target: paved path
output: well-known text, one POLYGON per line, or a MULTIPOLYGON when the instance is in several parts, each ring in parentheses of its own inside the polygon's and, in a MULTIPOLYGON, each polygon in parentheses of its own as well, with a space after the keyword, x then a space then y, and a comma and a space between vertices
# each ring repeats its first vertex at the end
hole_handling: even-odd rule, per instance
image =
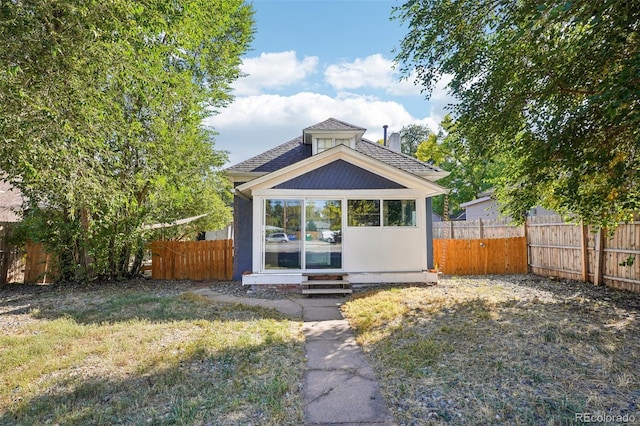
POLYGON ((305 350, 307 365, 303 380, 304 416, 305 425, 311 426, 324 425, 395 425, 393 418, 381 393, 374 374, 355 340, 355 336, 348 323, 342 316, 340 307, 346 298, 321 297, 313 298, 296 297, 275 300, 229 296, 206 288, 194 291, 222 303, 236 303, 273 308, 293 318, 300 318, 304 321, 303 330, 305 337, 305 350))

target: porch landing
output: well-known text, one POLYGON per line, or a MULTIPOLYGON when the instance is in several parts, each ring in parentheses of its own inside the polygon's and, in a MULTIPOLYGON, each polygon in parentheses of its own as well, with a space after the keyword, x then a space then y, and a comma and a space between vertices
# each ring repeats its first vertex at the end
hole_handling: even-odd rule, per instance
MULTIPOLYGON (((332 277, 332 282, 334 277, 339 276, 345 281, 352 285, 365 284, 414 283, 427 283, 434 284, 438 282, 438 273, 434 271, 397 271, 393 272, 358 272, 322 273, 314 274, 298 272, 299 273, 255 273, 247 274, 242 276, 242 284, 247 285, 258 286, 262 285, 269 286, 294 286, 302 290, 304 285, 308 284, 310 275, 320 276, 319 275, 332 277)), ((337 284, 345 284, 341 282, 337 284)))

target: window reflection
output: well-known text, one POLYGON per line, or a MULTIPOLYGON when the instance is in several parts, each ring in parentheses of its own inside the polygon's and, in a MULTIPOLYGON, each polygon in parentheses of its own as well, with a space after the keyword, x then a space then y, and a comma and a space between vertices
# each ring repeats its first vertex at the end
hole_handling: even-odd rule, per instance
POLYGON ((265 264, 265 269, 301 269, 301 243, 300 239, 301 227, 301 212, 302 200, 278 199, 267 199, 265 203, 264 236, 265 242, 264 248, 265 264))

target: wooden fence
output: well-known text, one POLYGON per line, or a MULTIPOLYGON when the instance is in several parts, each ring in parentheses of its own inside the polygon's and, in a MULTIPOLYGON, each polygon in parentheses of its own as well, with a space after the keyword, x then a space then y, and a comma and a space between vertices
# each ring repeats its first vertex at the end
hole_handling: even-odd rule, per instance
POLYGON ((640 222, 620 224, 611 236, 606 230, 598 231, 586 226, 563 222, 560 217, 552 216, 531 217, 527 224, 528 245, 529 251, 528 255, 531 272, 540 275, 580 280, 598 285, 604 284, 611 287, 640 293, 640 222))
POLYGON ((55 277, 53 270, 51 255, 44 251, 42 244, 34 243, 30 242, 21 247, 13 245, 6 244, 6 239, 0 248, 0 284, 13 283, 45 283, 52 282, 55 277))
POLYGON ((13 234, 13 223, 0 222, 0 285, 7 283, 18 282, 22 282, 23 278, 23 266, 21 260, 24 253, 19 247, 9 243, 9 241, 13 234))
POLYGON ((504 219, 501 218, 489 220, 485 219, 480 219, 469 221, 455 221, 433 222, 433 239, 487 239, 525 237, 524 226, 514 226, 509 219, 504 219))
POLYGON ((512 238, 480 239, 434 239, 434 260, 437 264, 440 271, 446 274, 465 275, 508 274, 527 273, 527 242, 526 237, 516 237, 512 238))
POLYGON ((434 261, 443 273, 463 275, 524 273, 528 271, 538 275, 573 279, 640 293, 640 221, 619 225, 611 236, 606 230, 598 232, 590 227, 564 222, 560 216, 536 216, 528 218, 526 225, 514 226, 503 220, 494 221, 484 220, 465 222, 434 222, 434 261))
POLYGON ((213 280, 231 280, 233 272, 233 245, 232 240, 217 240, 213 241, 156 241, 151 244, 152 258, 152 279, 158 279, 177 280, 188 279, 196 281, 213 280))
MULTIPOLYGON (((228 280, 232 279, 233 259, 233 249, 232 240, 220 240, 216 241, 197 241, 193 242, 159 241, 151 243, 152 260, 151 275, 153 279, 188 279, 197 281, 206 280, 228 280)), ((55 273, 52 256, 44 251, 42 244, 28 243, 23 247, 10 246, 5 244, 0 251, 0 272, 5 272, 0 278, 0 284, 15 282, 34 283, 43 283, 52 282, 55 278, 55 273)))

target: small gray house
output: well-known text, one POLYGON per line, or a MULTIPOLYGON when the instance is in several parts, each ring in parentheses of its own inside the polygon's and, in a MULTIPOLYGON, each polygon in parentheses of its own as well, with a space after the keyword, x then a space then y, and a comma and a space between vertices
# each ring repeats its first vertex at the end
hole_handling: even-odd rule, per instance
POLYGON ((366 129, 332 118, 302 130, 302 135, 225 170, 234 185, 234 278, 246 285, 301 285, 314 274, 340 276, 352 283, 411 282, 437 282, 437 274, 429 271, 432 266, 431 197, 448 191, 434 182, 449 173, 364 138, 366 129))
MULTIPOLYGON (((463 220, 470 221, 479 219, 486 220, 494 220, 503 218, 500 213, 498 204, 491 189, 480 194, 476 199, 460 204, 460 207, 465 209, 465 219, 463 220)), ((556 212, 546 209, 540 206, 536 206, 528 211, 528 216, 558 215, 556 212)))

